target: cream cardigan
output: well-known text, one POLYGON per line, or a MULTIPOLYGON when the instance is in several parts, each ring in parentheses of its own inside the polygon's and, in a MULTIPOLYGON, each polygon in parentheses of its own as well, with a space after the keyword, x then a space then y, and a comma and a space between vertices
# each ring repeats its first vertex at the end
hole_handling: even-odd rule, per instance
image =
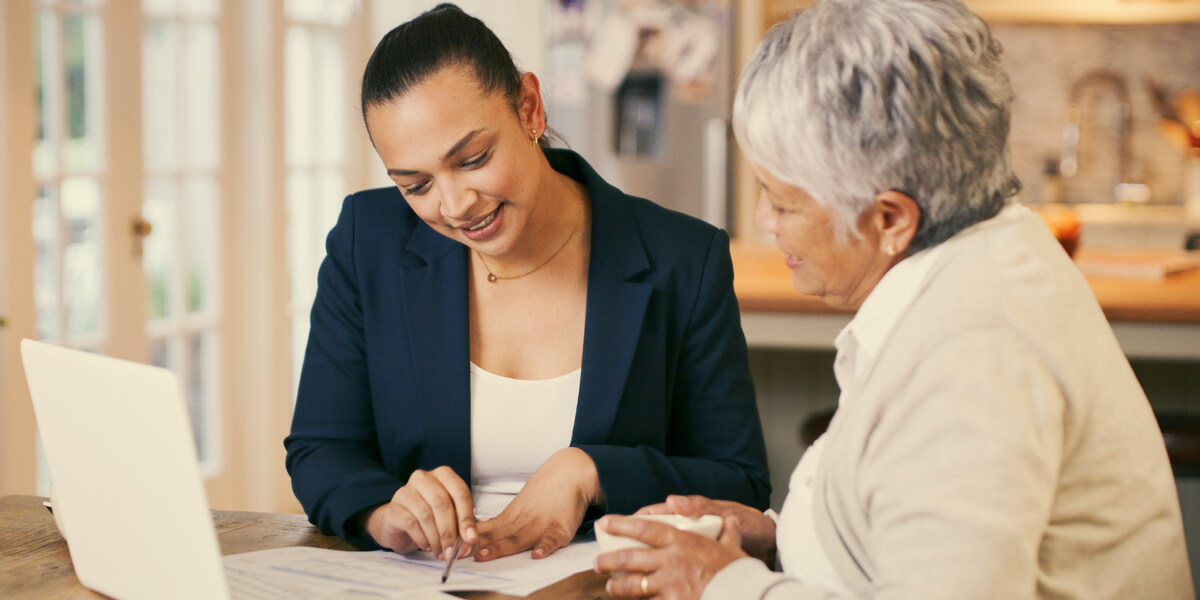
MULTIPOLYGON (((996 218, 949 240, 917 296, 885 341, 878 358, 852 395, 844 395, 826 436, 823 459, 814 484, 814 518, 820 544, 855 597, 933 599, 1077 598, 1082 599, 1193 598, 1176 490, 1162 440, 1148 402, 1085 280, 1035 214, 1027 213, 1015 219, 996 218)), ((836 598, 833 594, 772 572, 754 559, 741 559, 717 574, 703 594, 706 599, 836 598)))

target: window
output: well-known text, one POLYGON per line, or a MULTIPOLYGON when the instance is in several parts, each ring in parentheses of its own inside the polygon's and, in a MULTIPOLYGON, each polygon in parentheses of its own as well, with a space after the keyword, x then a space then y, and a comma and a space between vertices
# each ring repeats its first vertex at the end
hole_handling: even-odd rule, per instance
POLYGON ((292 373, 293 390, 297 385, 309 328, 309 315, 316 290, 316 274, 324 255, 324 238, 335 222, 347 189, 349 162, 348 126, 356 121, 355 86, 350 85, 346 67, 352 16, 358 7, 355 0, 287 0, 285 4, 286 25, 285 42, 285 147, 288 265, 290 285, 289 313, 291 325, 292 373))
POLYGON ((101 118, 103 90, 100 2, 40 0, 34 17, 35 141, 33 157, 36 191, 33 212, 36 337, 50 342, 93 351, 100 350, 105 340, 102 255, 103 208, 102 179, 105 175, 101 118))
POLYGON ((218 0, 143 0, 144 21, 142 44, 142 128, 144 176, 142 218, 149 227, 140 244, 146 285, 146 339, 149 362, 178 372, 183 383, 202 471, 211 475, 221 468, 220 374, 221 277, 220 268, 220 97, 218 0))

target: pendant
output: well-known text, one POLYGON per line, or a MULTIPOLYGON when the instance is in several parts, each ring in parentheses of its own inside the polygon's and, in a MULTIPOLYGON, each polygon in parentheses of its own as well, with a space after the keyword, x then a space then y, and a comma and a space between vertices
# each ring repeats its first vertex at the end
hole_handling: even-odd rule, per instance
POLYGON ((487 277, 487 281, 491 283, 497 282, 497 278, 493 273, 489 272, 487 277))

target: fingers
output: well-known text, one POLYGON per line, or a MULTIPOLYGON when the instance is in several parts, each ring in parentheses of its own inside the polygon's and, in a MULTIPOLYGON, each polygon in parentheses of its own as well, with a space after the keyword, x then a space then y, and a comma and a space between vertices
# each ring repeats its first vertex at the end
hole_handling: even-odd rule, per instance
POLYGON ((484 523, 478 538, 478 549, 475 554, 475 560, 480 561, 486 561, 517 553, 532 546, 534 538, 537 532, 533 527, 522 527, 512 521, 511 517, 503 513, 484 523), (522 531, 528 531, 527 539, 522 539, 522 531))
POLYGON ((634 513, 636 515, 650 515, 673 514, 677 514, 675 510, 670 507, 666 502, 649 505, 643 507, 634 513))
POLYGON ((407 495, 405 505, 416 519, 429 544, 427 549, 435 555, 440 557, 445 548, 451 546, 457 533, 456 524, 456 515, 451 498, 439 481, 427 471, 416 471, 411 478, 407 487, 413 492, 407 495))
POLYGON ((723 520, 723 524, 721 532, 717 540, 721 543, 736 548, 741 548, 742 542, 742 537, 739 530, 740 526, 738 519, 733 516, 726 516, 723 520))
POLYGON ((615 597, 628 597, 643 598, 656 597, 658 593, 653 574, 635 573, 627 573, 612 576, 606 584, 605 588, 608 595, 615 597))
MULTIPOLYGON (((393 497, 392 504, 397 510, 393 511, 393 527, 411 538, 418 548, 429 551, 440 557, 453 546, 460 531, 459 526, 464 513, 469 514, 464 531, 464 543, 472 542, 476 532, 469 489, 449 467, 440 467, 432 471, 415 471, 405 486, 399 489, 393 497)), ((467 552, 472 549, 468 545, 467 552)))
POLYGON ((695 495, 688 496, 670 495, 664 504, 675 514, 691 517, 696 517, 707 514, 721 514, 720 507, 713 501, 703 496, 695 495))
POLYGON ((597 521, 597 526, 609 533, 638 540, 652 547, 661 547, 671 544, 683 532, 670 525, 650 520, 614 515, 608 515, 597 521))
POLYGON ((408 534, 404 528, 396 525, 407 512, 401 506, 389 502, 378 507, 370 514, 366 526, 368 532, 375 541, 382 547, 390 549, 398 553, 404 553, 409 552, 420 547, 421 543, 408 534))
POLYGON ((690 517, 695 517, 707 514, 720 514, 721 508, 717 503, 705 497, 697 495, 688 496, 670 495, 664 502, 646 506, 638 510, 635 514, 641 515, 652 514, 677 514, 690 517))
POLYGON ((417 549, 428 548, 428 541, 415 517, 402 505, 395 503, 383 506, 383 523, 379 534, 375 536, 379 544, 398 553, 405 553, 417 549))
POLYGON ((411 483, 407 486, 401 488, 393 498, 395 516, 393 526, 411 537, 419 549, 433 552, 437 554, 441 552, 441 545, 436 523, 433 518, 433 510, 418 489, 411 483))
POLYGON ((540 539, 536 543, 532 552, 532 558, 539 559, 548 556, 556 550, 568 545, 573 537, 573 532, 569 532, 560 527, 551 527, 548 531, 544 532, 540 539))
POLYGON ((569 544, 574 536, 574 531, 559 523, 548 523, 537 526, 513 521, 503 513, 495 518, 482 523, 478 538, 479 548, 475 554, 476 561, 486 561, 521 552, 532 548, 531 558, 540 559, 569 544))
POLYGON ((658 569, 661 565, 659 554, 653 549, 637 548, 599 554, 596 559, 595 571, 601 573, 642 572, 651 572, 658 569))
POLYGON ((449 467, 441 467, 434 470, 433 474, 438 480, 451 498, 457 519, 456 534, 461 535, 463 539, 463 550, 459 556, 469 555, 478 537, 478 529, 474 512, 473 499, 469 488, 463 480, 449 467))

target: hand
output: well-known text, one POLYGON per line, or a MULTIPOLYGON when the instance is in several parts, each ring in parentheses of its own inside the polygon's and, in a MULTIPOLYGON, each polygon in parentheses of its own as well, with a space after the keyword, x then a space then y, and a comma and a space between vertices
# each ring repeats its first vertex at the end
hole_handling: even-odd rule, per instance
POLYGON ((736 517, 725 516, 721 536, 714 540, 695 533, 682 531, 664 523, 630 517, 610 515, 599 520, 596 525, 608 533, 636 539, 648 544, 650 548, 629 549, 602 554, 597 557, 595 571, 613 574, 606 585, 606 591, 614 596, 663 598, 672 600, 699 598, 710 580, 724 567, 746 555, 741 549, 742 541, 737 530, 736 517))
POLYGON ((532 557, 536 559, 545 557, 570 543, 582 521, 588 507, 603 502, 595 465, 589 456, 580 449, 571 447, 557 451, 532 475, 518 494, 498 516, 479 523, 479 549, 475 556, 477 561, 491 560, 533 548, 532 557))
POLYGON ((721 516, 726 521, 725 530, 729 529, 729 518, 733 518, 733 527, 741 538, 742 549, 751 556, 757 558, 773 568, 777 551, 776 542, 776 523, 759 510, 736 502, 712 500, 701 496, 685 496, 671 495, 663 503, 647 506, 639 510, 635 514, 676 514, 693 517, 709 514, 721 516))
POLYGON ((366 530, 379 545, 399 553, 407 553, 418 549, 428 551, 444 559, 453 547, 456 538, 462 531, 463 543, 459 556, 468 556, 474 550, 478 535, 472 498, 469 488, 451 468, 443 466, 430 471, 417 470, 411 476, 407 484, 397 491, 390 502, 379 506, 370 513, 366 523, 366 530))

